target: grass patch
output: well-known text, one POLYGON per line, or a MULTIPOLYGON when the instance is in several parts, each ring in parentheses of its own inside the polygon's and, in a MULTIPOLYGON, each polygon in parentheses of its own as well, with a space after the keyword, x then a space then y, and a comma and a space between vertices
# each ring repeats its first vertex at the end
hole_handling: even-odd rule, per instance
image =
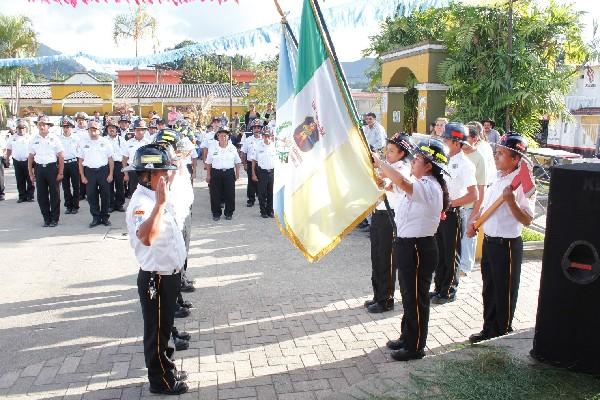
POLYGON ((463 400, 505 400, 509 399, 546 400, 570 399, 600 400, 600 379, 588 375, 573 373, 565 370, 541 366, 530 366, 514 358, 501 349, 484 350, 469 360, 451 360, 441 361, 431 373, 411 376, 411 394, 402 398, 408 400, 434 399, 463 400))
POLYGON ((544 241, 544 234, 538 232, 528 228, 523 228, 522 234, 522 238, 524 242, 539 241, 544 241))

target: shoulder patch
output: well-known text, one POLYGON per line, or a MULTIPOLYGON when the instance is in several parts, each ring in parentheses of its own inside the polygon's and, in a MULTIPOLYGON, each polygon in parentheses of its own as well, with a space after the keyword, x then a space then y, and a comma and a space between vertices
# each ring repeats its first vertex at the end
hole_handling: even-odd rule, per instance
POLYGON ((140 209, 136 210, 134 212, 135 217, 136 216, 141 216, 145 214, 145 211, 140 209))

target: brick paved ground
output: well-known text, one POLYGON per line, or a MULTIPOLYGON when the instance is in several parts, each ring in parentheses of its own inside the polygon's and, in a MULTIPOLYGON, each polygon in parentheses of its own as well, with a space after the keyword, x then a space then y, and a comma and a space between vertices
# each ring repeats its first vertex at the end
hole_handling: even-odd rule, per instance
MULTIPOLYGON (((212 222, 209 217, 207 191, 203 184, 197 185, 193 233, 189 263, 198 291, 185 297, 197 305, 190 318, 176 321, 176 326, 193 334, 189 350, 175 353, 180 367, 188 372, 191 391, 181 398, 199 399, 317 400, 397 366, 390 359, 385 341, 398 337, 402 305, 397 301, 395 311, 377 315, 368 314, 362 305, 370 295, 369 244, 363 233, 353 233, 319 264, 307 264, 279 233, 273 221, 258 218, 258 209, 246 209, 243 182, 237 190, 237 210, 233 221, 212 222)), ((135 399, 155 397, 148 392, 141 342, 141 319, 135 285, 136 267, 123 234, 122 214, 113 216, 113 229, 91 231, 85 226, 89 217, 86 210, 69 220, 65 217, 51 239, 39 225, 39 210, 30 204, 20 208, 10 196, 0 205, 0 212, 7 217, 7 226, 0 228, 0 251, 7 255, 9 263, 28 272, 8 285, 9 298, 0 302, 0 396, 8 398, 79 399, 135 399)), ((458 301, 432 308, 428 344, 428 354, 439 354, 450 350, 482 327, 481 278, 478 271, 462 281, 458 301)), ((531 328, 535 322, 540 265, 536 260, 524 263, 515 322, 515 329, 531 328)), ((9 191, 15 188, 9 175, 9 191)))

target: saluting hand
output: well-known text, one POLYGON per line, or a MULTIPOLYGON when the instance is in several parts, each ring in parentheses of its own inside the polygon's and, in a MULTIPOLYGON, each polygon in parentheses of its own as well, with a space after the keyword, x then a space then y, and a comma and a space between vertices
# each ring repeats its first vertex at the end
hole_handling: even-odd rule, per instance
POLYGON ((157 205, 162 206, 166 204, 167 200, 167 186, 164 177, 160 177, 157 185, 156 192, 156 201, 157 205))

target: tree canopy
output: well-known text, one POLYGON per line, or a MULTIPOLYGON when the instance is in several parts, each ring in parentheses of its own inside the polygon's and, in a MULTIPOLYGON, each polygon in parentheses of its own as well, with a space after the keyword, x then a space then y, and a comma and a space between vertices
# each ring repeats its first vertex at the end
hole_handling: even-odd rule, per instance
POLYGON ((441 82, 449 86, 448 103, 455 110, 452 119, 466 121, 490 116, 497 121, 503 121, 505 109, 509 109, 513 129, 522 133, 531 134, 538 130, 537 120, 544 115, 555 115, 564 112, 563 96, 569 90, 573 77, 587 57, 587 48, 581 37, 580 14, 567 5, 561 5, 552 1, 542 6, 531 0, 521 0, 514 3, 513 50, 508 52, 508 6, 505 2, 496 6, 469 6, 456 3, 443 8, 418 10, 409 15, 386 19, 382 24, 380 33, 371 38, 370 46, 364 51, 365 55, 376 54, 379 62, 376 68, 370 71, 371 83, 374 87, 381 82, 381 54, 426 40, 436 40, 444 43, 448 51, 448 57, 440 66, 438 71, 441 82))

